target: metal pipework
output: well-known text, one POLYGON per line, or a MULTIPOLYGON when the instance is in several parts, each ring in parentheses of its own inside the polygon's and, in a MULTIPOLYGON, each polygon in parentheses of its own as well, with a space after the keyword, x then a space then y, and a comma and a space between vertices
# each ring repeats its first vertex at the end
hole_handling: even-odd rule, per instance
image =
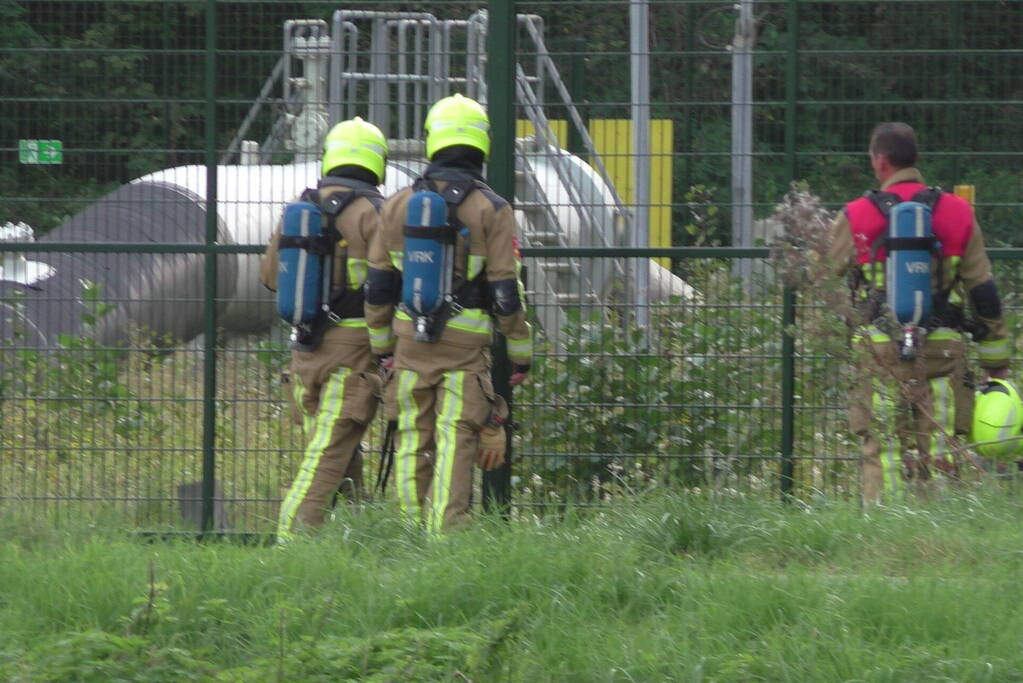
MULTIPOLYGON (((631 106, 633 155, 632 160, 634 187, 634 208, 631 235, 631 245, 638 248, 649 247, 651 179, 650 166, 651 159, 650 152, 649 7, 646 0, 630 0, 630 61, 632 101, 631 106)), ((636 328, 646 333, 649 319, 649 274, 648 259, 639 258, 632 262, 634 317, 636 328)))
MULTIPOLYGON (((731 150, 732 194, 732 246, 741 247, 752 246, 752 177, 753 55, 752 51, 755 41, 755 28, 752 0, 741 0, 736 6, 739 12, 732 46, 732 99, 731 116, 732 138, 731 150)), ((741 259, 736 262, 738 276, 748 283, 752 276, 752 262, 748 259, 741 259)))
MULTIPOLYGON (((351 10, 336 10, 332 16, 333 36, 331 60, 330 97, 332 120, 337 121, 354 115, 354 102, 358 101, 353 85, 360 80, 369 81, 368 106, 367 118, 386 132, 391 131, 391 111, 387 89, 388 83, 403 80, 390 73, 388 66, 389 51, 383 49, 387 42, 389 23, 419 21, 428 28, 429 46, 429 74, 439 74, 443 71, 441 23, 433 14, 417 12, 351 10), (346 54, 341 43, 346 23, 352 30, 358 32, 353 22, 359 19, 372 21, 371 34, 372 50, 370 56, 369 74, 358 71, 355 59, 358 49, 350 49, 346 54), (347 81, 350 87, 348 100, 349 106, 342 118, 342 93, 347 81), (344 54, 349 56, 347 65, 341 62, 344 54)), ((428 79, 429 90, 427 94, 430 102, 435 101, 443 96, 440 81, 435 77, 428 79)), ((399 136, 408 134, 402 131, 399 136)), ((405 104, 399 102, 399 108, 405 104)))

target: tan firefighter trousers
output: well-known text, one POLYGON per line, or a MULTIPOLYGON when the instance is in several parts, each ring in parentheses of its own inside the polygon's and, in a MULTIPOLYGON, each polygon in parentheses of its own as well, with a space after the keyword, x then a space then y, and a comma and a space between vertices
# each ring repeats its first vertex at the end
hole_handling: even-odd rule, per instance
POLYGON ((973 390, 968 385, 964 342, 960 333, 950 328, 938 328, 927 334, 915 360, 900 360, 898 345, 890 336, 872 325, 862 329, 854 339, 860 371, 849 412, 849 428, 860 440, 862 471, 862 497, 865 504, 903 500, 908 481, 918 494, 926 495, 931 477, 931 465, 945 471, 954 471, 956 461, 953 456, 952 441, 956 434, 968 434, 972 420, 973 390))
POLYGON ((474 467, 479 446, 479 434, 494 409, 494 393, 490 376, 490 356, 487 347, 470 348, 441 344, 429 344, 399 337, 395 358, 395 371, 387 386, 387 407, 397 419, 395 462, 395 479, 399 501, 403 515, 408 522, 424 525, 429 533, 461 527, 468 522, 474 467))
POLYGON ((381 383, 363 326, 361 343, 350 343, 352 330, 330 331, 316 350, 311 352, 294 351, 292 357, 293 399, 303 425, 306 444, 301 464, 279 510, 278 541, 287 541, 297 527, 313 528, 321 525, 342 483, 356 495, 361 495, 363 488, 362 458, 357 449, 378 405, 381 383))

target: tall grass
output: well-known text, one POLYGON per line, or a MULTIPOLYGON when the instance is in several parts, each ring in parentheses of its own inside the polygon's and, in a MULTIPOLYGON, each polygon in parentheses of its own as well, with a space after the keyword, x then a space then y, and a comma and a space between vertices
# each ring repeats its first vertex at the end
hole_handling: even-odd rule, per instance
POLYGON ((6 514, 0 522, 0 679, 13 681, 146 680, 306 681, 365 680, 650 681, 1023 680, 1022 618, 1017 591, 1023 555, 1018 537, 1023 508, 1015 494, 991 491, 979 497, 960 493, 928 506, 881 508, 865 514, 845 504, 810 506, 660 495, 631 508, 574 514, 555 522, 502 522, 483 518, 470 530, 432 541, 402 527, 387 507, 342 512, 320 535, 277 547, 171 540, 149 542, 104 531, 105 524, 70 523, 59 528, 6 514))

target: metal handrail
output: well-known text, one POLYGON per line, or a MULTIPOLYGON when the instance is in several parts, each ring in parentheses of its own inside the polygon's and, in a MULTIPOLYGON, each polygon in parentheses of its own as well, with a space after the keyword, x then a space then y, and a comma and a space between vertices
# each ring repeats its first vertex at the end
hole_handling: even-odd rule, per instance
MULTIPOLYGON (((631 215, 624 203, 619 196, 588 131, 552 59, 541 34, 531 20, 523 23, 537 49, 538 60, 542 61, 554 87, 581 137, 585 148, 605 184, 609 189, 613 198, 616 208, 621 215, 627 217, 631 215)), ((536 15, 523 15, 531 17, 536 15)))
MULTIPOLYGON (((597 222, 592 212, 593 206, 580 195, 578 188, 564 168, 564 161, 561 154, 557 153, 549 156, 556 173, 569 193, 569 198, 578 209, 586 225, 587 237, 589 241, 597 241, 603 246, 613 246, 612 242, 603 231, 597 230, 597 222)), ((557 139, 529 84, 520 78, 516 84, 517 90, 526 107, 527 115, 534 127, 535 132, 544 146, 559 147, 548 139, 548 134, 556 143, 557 139)), ((521 66, 516 67, 521 74, 521 66)))

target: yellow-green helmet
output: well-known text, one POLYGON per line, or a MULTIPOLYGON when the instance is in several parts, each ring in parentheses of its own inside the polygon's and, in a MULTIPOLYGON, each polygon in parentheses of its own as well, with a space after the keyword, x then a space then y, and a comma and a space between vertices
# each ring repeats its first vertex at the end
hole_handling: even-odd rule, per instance
POLYGON ((1023 448, 1023 440, 1005 440, 1014 437, 1020 437, 1023 426, 1023 406, 1018 393, 1011 383, 1002 379, 990 379, 977 389, 971 436, 971 441, 979 444, 975 449, 981 456, 1011 461, 1023 448))
POLYGON ((429 160, 441 149, 455 145, 467 145, 482 151, 485 159, 489 156, 490 142, 489 134, 490 124, 486 111, 477 101, 459 94, 439 99, 429 110, 424 125, 426 132, 426 155, 429 160))
POLYGON ((384 182, 388 149, 386 138, 377 126, 365 121, 359 117, 344 121, 333 126, 324 139, 322 162, 322 173, 325 175, 334 168, 345 165, 355 165, 366 169, 377 175, 379 185, 384 182))

